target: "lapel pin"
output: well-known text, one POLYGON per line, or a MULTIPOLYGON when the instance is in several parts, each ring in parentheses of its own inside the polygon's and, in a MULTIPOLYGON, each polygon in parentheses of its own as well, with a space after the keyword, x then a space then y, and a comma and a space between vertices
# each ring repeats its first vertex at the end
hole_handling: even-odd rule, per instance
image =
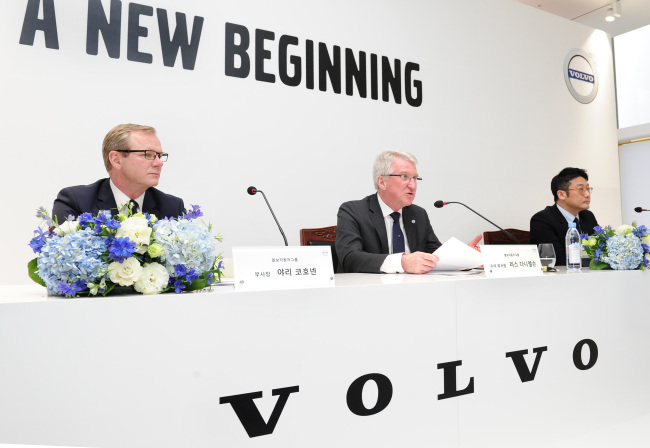
POLYGON ((413 219, 412 222, 414 225, 416 221, 413 219))

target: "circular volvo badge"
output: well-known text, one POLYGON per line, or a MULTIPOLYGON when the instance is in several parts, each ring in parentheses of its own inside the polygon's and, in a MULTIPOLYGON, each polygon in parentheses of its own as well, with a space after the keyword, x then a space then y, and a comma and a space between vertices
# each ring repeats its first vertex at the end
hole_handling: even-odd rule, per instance
POLYGON ((594 63, 586 52, 580 49, 573 49, 567 55, 564 65, 564 73, 565 81, 570 92, 575 99, 580 102, 586 104, 592 102, 596 96, 598 91, 598 78, 594 63))

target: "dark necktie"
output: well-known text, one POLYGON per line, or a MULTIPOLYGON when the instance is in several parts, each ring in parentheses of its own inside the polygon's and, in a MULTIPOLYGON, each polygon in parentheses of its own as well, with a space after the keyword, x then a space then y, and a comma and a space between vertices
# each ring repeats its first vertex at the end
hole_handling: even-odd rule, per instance
POLYGON ((392 253, 401 253, 405 252, 405 247, 404 236, 401 229, 399 221, 400 219, 400 212, 394 212, 389 215, 393 218, 392 239, 392 243, 393 249, 392 253))
POLYGON ((138 204, 135 200, 131 199, 130 202, 132 205, 132 214, 135 214, 139 212, 139 208, 138 204))
POLYGON ((580 225, 580 220, 576 217, 573 222, 576 224, 576 228, 577 228, 579 234, 583 234, 582 233, 580 225))

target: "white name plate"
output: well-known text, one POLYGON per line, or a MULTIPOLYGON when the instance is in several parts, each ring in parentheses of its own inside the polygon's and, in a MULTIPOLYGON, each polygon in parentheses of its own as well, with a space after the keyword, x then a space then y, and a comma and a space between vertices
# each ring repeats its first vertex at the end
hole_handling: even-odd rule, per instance
POLYGON ((542 266, 539 257, 537 246, 533 245, 485 245, 480 247, 483 255, 484 267, 486 277, 493 277, 497 278, 506 277, 521 277, 542 275, 542 266))
POLYGON ((330 246, 283 246, 271 247, 266 246, 262 247, 232 247, 235 284, 235 289, 251 291, 256 290, 267 290, 295 288, 335 286, 331 250, 330 246))

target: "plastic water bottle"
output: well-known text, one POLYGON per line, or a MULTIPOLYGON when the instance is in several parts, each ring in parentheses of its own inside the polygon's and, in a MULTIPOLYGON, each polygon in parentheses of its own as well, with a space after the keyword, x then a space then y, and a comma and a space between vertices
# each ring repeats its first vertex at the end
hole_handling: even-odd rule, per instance
POLYGON ((569 228, 566 234, 565 240, 566 248, 566 261, 567 271, 570 272, 580 271, 582 267, 581 258, 581 239, 575 223, 569 223, 569 228))

